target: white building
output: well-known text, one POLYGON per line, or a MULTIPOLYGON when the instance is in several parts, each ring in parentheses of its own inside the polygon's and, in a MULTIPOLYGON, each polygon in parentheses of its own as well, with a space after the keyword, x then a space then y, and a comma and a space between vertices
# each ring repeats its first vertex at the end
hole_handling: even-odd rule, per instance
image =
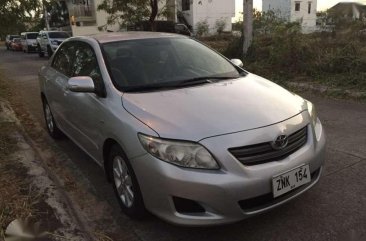
MULTIPOLYGON (((168 20, 184 23, 191 26, 194 31, 199 23, 205 21, 209 24, 209 32, 214 33, 216 30, 215 26, 217 21, 225 21, 225 26, 224 31, 231 31, 232 29, 231 19, 235 16, 235 0, 160 0, 159 7, 168 9, 168 20)), ((108 15, 105 11, 96 11, 99 4, 101 4, 102 0, 65 0, 69 13, 70 19, 73 24, 71 26, 72 32, 74 36, 81 35, 85 35, 97 33, 99 32, 98 27, 106 25, 107 21, 108 15)), ((120 29, 118 25, 113 26, 108 26, 107 30, 116 31, 120 29)))
POLYGON ((216 33, 216 28, 215 26, 217 21, 221 21, 225 22, 225 26, 224 31, 232 31, 232 22, 231 24, 232 17, 235 17, 235 0, 177 0, 177 12, 181 11, 184 17, 187 21, 189 25, 196 29, 198 23, 202 22, 207 21, 209 28, 210 33, 216 33))
MULTIPOLYGON (((107 25, 108 14, 104 11, 96 11, 97 7, 102 3, 102 0, 65 0, 69 13, 72 32, 74 36, 87 35, 98 33, 99 31, 98 27, 107 25)), ((113 26, 108 26, 107 30, 116 31, 120 29, 118 25, 113 26)))
POLYGON ((317 4, 317 0, 263 0, 262 5, 262 9, 264 12, 271 11, 275 12, 278 16, 288 21, 292 22, 297 21, 301 24, 303 32, 306 33, 312 32, 316 30, 316 18, 317 4))

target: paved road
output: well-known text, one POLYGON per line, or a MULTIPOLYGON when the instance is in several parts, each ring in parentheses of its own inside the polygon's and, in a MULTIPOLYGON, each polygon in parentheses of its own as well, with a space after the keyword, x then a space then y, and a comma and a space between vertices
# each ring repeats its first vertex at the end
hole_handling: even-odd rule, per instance
MULTIPOLYGON (((102 211, 87 214, 87 222, 97 222, 102 232, 104 231, 116 240, 144 240, 148 241, 175 240, 339 240, 366 240, 366 104, 330 99, 304 94, 304 96, 315 103, 320 117, 323 121, 328 137, 327 157, 324 175, 317 186, 299 198, 271 212, 234 224, 224 226, 205 228, 186 228, 173 226, 151 216, 144 221, 131 221, 120 212, 111 189, 105 180, 101 169, 77 147, 70 140, 64 140, 56 143, 56 148, 67 155, 78 173, 71 177, 88 186, 83 195, 88 196, 92 195, 95 199, 93 205, 102 206, 102 211)), ((25 107, 42 126, 44 125, 38 87, 37 74, 39 67, 46 62, 34 54, 13 53, 0 48, 0 71, 4 73, 8 79, 11 86, 18 88, 18 98, 23 102, 25 107)), ((53 141, 46 139, 49 144, 53 141)), ((84 206, 85 210, 91 207, 84 206)))

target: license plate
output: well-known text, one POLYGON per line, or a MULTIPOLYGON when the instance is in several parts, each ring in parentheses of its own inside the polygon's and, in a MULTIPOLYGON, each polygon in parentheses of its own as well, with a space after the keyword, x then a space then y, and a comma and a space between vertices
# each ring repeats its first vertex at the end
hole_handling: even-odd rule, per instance
POLYGON ((309 165, 305 165, 300 167, 299 167, 282 174, 276 176, 272 178, 273 194, 274 198, 275 198, 284 194, 294 189, 310 182, 311 180, 309 165))

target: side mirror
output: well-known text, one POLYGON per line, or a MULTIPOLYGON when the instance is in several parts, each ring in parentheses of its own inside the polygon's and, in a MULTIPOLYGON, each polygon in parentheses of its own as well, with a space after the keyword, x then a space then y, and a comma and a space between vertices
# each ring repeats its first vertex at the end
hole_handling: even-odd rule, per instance
POLYGON ((95 92, 95 88, 94 83, 91 77, 87 76, 76 76, 78 77, 73 77, 68 80, 68 82, 67 89, 73 92, 93 93, 95 92))
POLYGON ((235 65, 239 67, 243 67, 244 66, 242 61, 239 59, 231 59, 230 61, 235 65))

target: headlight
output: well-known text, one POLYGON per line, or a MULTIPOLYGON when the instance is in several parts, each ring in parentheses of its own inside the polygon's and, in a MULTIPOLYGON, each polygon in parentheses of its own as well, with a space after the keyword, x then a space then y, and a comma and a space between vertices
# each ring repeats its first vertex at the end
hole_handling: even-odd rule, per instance
POLYGON ((54 40, 52 40, 51 43, 53 45, 58 45, 58 41, 54 40))
POLYGON ((318 117, 317 114, 315 107, 310 101, 307 101, 308 111, 311 118, 311 121, 314 127, 316 125, 318 117))
POLYGON ((220 169, 217 163, 209 152, 202 146, 196 143, 191 142, 177 141, 166 140, 154 137, 147 136, 142 134, 138 134, 141 143, 145 150, 154 156, 162 160, 179 166, 192 168, 205 169, 220 169))

